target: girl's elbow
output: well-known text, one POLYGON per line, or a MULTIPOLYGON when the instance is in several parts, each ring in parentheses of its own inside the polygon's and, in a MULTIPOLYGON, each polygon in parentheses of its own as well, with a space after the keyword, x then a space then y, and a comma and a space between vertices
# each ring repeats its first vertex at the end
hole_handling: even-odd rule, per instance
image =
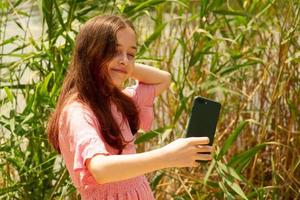
POLYGON ((166 76, 165 81, 167 88, 171 85, 172 79, 172 77, 170 73, 168 72, 166 72, 166 76))
POLYGON ((86 163, 88 170, 98 184, 102 184, 107 183, 107 182, 103 176, 101 175, 105 174, 105 168, 104 170, 102 165, 101 167, 98 163, 98 156, 96 156, 92 158, 86 162, 86 163))
POLYGON ((167 90, 170 86, 172 81, 171 77, 171 73, 170 75, 167 71, 166 73, 166 77, 165 77, 163 82, 162 82, 158 85, 156 87, 156 91, 155 95, 157 96, 160 95, 163 91, 167 90))
POLYGON ((105 184, 109 182, 105 181, 101 178, 95 178, 95 179, 98 185, 99 184, 105 184))
POLYGON ((107 182, 103 176, 100 175, 104 173, 102 172, 97 169, 90 168, 89 171, 95 180, 98 184, 103 184, 107 183, 107 182))

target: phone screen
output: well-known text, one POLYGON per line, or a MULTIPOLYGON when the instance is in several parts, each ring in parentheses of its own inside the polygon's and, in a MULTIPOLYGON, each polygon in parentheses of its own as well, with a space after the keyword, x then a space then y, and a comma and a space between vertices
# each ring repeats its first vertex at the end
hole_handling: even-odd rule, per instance
POLYGON ((210 141, 209 145, 212 145, 213 143, 216 127, 218 120, 221 107, 221 104, 212 100, 207 99, 199 96, 197 96, 194 100, 192 109, 188 124, 186 135, 186 137, 209 137, 210 141))

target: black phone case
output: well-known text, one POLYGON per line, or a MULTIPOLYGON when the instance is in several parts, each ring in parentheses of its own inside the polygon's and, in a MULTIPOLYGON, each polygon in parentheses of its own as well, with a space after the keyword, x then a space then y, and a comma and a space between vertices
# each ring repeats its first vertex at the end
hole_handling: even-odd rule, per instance
POLYGON ((188 124, 186 135, 186 137, 209 137, 210 141, 209 145, 212 145, 213 143, 215 132, 218 120, 221 107, 221 104, 212 100, 197 96, 194 100, 192 109, 188 124))

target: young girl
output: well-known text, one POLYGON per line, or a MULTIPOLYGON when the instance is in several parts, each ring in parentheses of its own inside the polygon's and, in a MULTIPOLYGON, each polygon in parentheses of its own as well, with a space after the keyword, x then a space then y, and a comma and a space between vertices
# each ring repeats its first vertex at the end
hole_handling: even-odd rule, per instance
POLYGON ((153 200, 154 198, 148 182, 144 174, 160 169, 172 167, 198 167, 196 160, 210 160, 211 146, 208 146, 208 138, 181 138, 161 148, 143 153, 136 153, 134 142, 135 135, 139 129, 150 130, 153 119, 153 105, 154 99, 170 86, 170 73, 145 65, 135 63, 135 55, 137 51, 135 30, 132 24, 121 16, 97 16, 87 21, 81 28, 77 36, 70 66, 66 75, 58 101, 57 106, 48 123, 47 130, 50 142, 57 151, 61 154, 73 183, 79 192, 82 199, 94 199, 153 200), (129 77, 138 81, 135 85, 124 88, 123 84, 129 77))

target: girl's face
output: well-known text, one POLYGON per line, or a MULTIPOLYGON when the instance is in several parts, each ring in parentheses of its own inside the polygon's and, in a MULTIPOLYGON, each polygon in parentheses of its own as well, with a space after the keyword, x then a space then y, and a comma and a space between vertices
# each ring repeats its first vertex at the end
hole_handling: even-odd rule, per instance
POLYGON ((132 73, 134 69, 135 55, 137 50, 136 43, 136 39, 134 31, 129 27, 127 27, 117 31, 116 38, 117 36, 117 43, 116 52, 114 56, 108 64, 108 72, 113 82, 117 87, 121 89, 122 88, 124 83, 132 73))

